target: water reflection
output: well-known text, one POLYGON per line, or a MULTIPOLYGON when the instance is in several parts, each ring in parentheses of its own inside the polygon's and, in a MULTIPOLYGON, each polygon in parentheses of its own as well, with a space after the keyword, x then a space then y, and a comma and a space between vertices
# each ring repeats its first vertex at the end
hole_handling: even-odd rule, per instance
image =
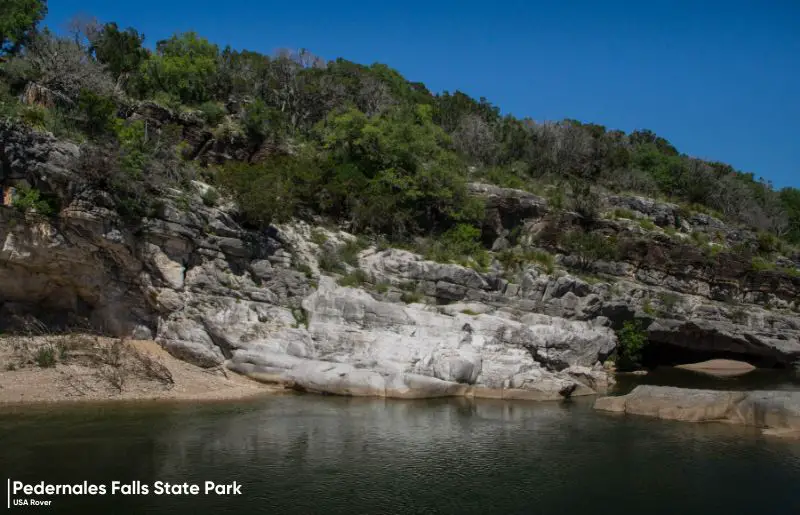
POLYGON ((714 513, 723 509, 733 513, 800 513, 796 488, 800 481, 800 442, 765 439, 752 430, 734 426, 686 424, 592 412, 590 398, 567 403, 539 403, 457 399, 424 401, 400 401, 308 396, 282 397, 230 405, 122 406, 107 408, 77 408, 0 414, 0 465, 5 476, 31 481, 124 480, 191 482, 236 480, 244 484, 243 497, 115 497, 58 499, 59 512, 100 511, 123 513, 344 513, 570 513, 614 507, 616 513, 714 513))

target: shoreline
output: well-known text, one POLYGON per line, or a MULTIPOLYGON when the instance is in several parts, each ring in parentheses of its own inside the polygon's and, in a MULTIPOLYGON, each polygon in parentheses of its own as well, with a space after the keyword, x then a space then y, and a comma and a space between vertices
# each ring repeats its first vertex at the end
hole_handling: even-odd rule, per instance
POLYGON ((223 369, 204 369, 175 358, 153 340, 123 341, 84 335, 71 335, 68 340, 63 337, 30 337, 23 340, 3 338, 0 342, 0 408, 40 405, 102 403, 207 403, 243 400, 282 393, 284 388, 267 385, 233 372, 228 372, 223 369), (58 360, 44 367, 28 358, 20 350, 20 341, 34 349, 33 355, 41 349, 49 347, 59 349, 58 360))

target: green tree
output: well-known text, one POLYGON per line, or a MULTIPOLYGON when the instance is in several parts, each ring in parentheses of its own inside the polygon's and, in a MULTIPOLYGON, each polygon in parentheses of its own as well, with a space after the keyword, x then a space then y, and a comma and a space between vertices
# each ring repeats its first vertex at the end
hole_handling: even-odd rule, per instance
POLYGON ((47 14, 46 2, 42 0, 3 0, 0 4, 0 53, 16 53, 20 47, 26 44, 35 31, 38 24, 47 14))
POLYGON ((331 117, 321 129, 324 148, 328 151, 330 171, 333 176, 331 196, 347 207, 355 226, 389 233, 398 237, 426 230, 434 232, 445 229, 455 222, 472 220, 480 215, 480 208, 467 194, 465 178, 460 171, 463 166, 453 152, 449 150, 450 138, 431 120, 431 106, 419 105, 414 109, 397 109, 380 117, 369 118, 355 109, 331 117))
POLYGON ((114 124, 116 117, 116 104, 111 98, 97 94, 89 90, 82 89, 78 97, 77 108, 80 118, 79 122, 88 135, 95 138, 100 137, 109 133, 114 129, 114 124))
POLYGON ((780 195, 780 199, 784 209, 787 214, 789 222, 789 229, 786 238, 793 243, 800 244, 800 189, 788 187, 781 190, 780 195))
POLYGON ((92 38, 90 49, 94 54, 99 62, 105 65, 115 78, 124 78, 138 69, 148 56, 147 50, 143 47, 144 35, 139 34, 135 29, 131 28, 121 31, 116 24, 112 22, 104 25, 97 35, 92 38))
POLYGON ((162 91, 175 97, 185 104, 199 104, 212 99, 217 73, 218 57, 219 51, 217 46, 193 32, 186 32, 158 42, 155 55, 141 64, 139 89, 145 94, 162 91))

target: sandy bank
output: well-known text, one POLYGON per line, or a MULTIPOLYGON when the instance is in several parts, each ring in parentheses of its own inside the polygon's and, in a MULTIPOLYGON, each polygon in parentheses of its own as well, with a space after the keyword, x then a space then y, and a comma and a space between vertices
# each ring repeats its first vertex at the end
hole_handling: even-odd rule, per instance
POLYGON ((174 358, 153 341, 121 341, 84 335, 69 335, 25 338, 10 337, 0 338, 0 404, 116 400, 161 400, 212 401, 240 399, 277 392, 282 389, 265 385, 220 368, 211 370, 203 369, 174 358))

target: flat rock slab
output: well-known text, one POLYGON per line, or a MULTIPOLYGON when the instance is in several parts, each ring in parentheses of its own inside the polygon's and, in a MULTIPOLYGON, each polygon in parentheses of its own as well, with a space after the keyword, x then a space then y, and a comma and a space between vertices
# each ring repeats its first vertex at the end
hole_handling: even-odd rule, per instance
POLYGON ((732 377, 747 374, 757 368, 749 363, 740 361, 723 359, 714 359, 707 361, 689 364, 677 365, 676 368, 688 370, 718 377, 732 377))
POLYGON ((639 385, 628 395, 612 397, 603 397, 596 400, 594 408, 598 410, 648 416, 664 419, 692 422, 724 422, 761 428, 766 433, 787 436, 800 436, 800 391, 722 391, 691 389, 646 385, 639 385))

